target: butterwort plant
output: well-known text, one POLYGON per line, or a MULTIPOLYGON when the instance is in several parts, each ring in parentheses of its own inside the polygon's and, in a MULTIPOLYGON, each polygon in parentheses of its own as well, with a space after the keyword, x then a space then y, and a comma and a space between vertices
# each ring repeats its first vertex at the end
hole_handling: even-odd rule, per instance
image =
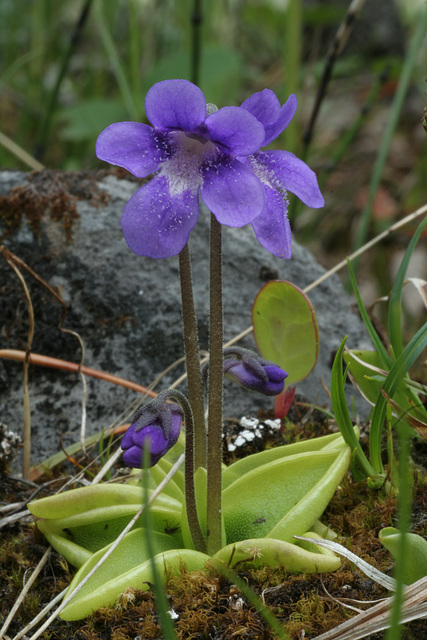
MULTIPOLYGON (((286 565, 289 570, 308 571, 331 570, 339 566, 339 559, 316 548, 304 549, 294 544, 293 536, 312 530, 311 537, 326 534, 318 520, 349 465, 350 449, 339 434, 257 453, 222 470, 222 391, 224 374, 248 389, 268 395, 281 394, 288 374, 280 366, 238 346, 223 350, 222 257, 221 226, 240 227, 250 224, 260 244, 278 258, 291 258, 291 233, 287 213, 287 192, 295 193, 306 205, 319 208, 324 204, 313 170, 289 152, 264 150, 290 123, 298 106, 295 96, 290 96, 283 106, 268 88, 252 96, 241 105, 219 108, 207 103, 201 89, 186 80, 167 80, 156 84, 146 93, 145 112, 150 124, 123 122, 110 125, 100 135, 95 148, 98 158, 125 168, 141 179, 153 175, 126 203, 120 223, 129 248, 138 255, 161 260, 178 254, 188 395, 167 389, 137 411, 122 441, 124 463, 132 467, 141 467, 144 448, 148 446, 151 479, 156 483, 170 471, 172 451, 185 450, 184 474, 179 470, 152 507, 158 566, 172 571, 184 561, 190 569, 203 567, 207 560, 229 564, 246 561, 286 565), (209 362, 201 370, 188 241, 199 215, 199 197, 210 211, 210 317, 209 362), (185 424, 185 445, 179 434, 182 420, 185 424), (205 421, 205 395, 207 399, 207 425, 205 421)), ((79 569, 70 589, 84 578, 110 546, 119 530, 140 507, 135 486, 121 485, 119 490, 106 484, 76 490, 34 502, 30 506, 48 540, 79 569)), ((68 620, 83 616, 95 608, 111 603, 126 586, 144 588, 151 579, 150 562, 141 549, 141 540, 132 530, 61 615, 68 620)))
POLYGON ((145 113, 152 126, 140 123, 126 122, 112 124, 100 134, 96 146, 97 157, 124 168, 141 178, 154 174, 152 179, 134 194, 124 208, 121 223, 125 239, 129 247, 139 255, 160 259, 179 254, 184 328, 190 403, 195 417, 196 466, 205 465, 208 471, 208 509, 210 524, 207 545, 211 551, 218 550, 220 544, 222 399, 223 359, 221 225, 240 227, 251 223, 259 242, 269 251, 280 258, 289 258, 291 254, 291 235, 287 212, 287 191, 293 192, 309 206, 321 207, 324 203, 314 172, 303 162, 287 151, 263 151, 291 122, 297 107, 296 97, 292 95, 282 107, 273 91, 265 90, 254 95, 238 107, 218 107, 207 103, 201 90, 187 80, 166 80, 155 85, 148 91, 145 102, 145 113), (211 213, 210 288, 211 299, 210 340, 208 437, 206 448, 203 403, 196 324, 191 286, 191 269, 187 242, 199 216, 199 195, 211 213))

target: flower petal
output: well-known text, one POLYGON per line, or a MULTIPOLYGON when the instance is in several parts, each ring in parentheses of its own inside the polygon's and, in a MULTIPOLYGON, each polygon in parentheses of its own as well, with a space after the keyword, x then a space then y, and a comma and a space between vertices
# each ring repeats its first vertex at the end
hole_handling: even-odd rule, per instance
POLYGON ((156 171, 161 163, 167 159, 170 153, 167 136, 161 132, 156 131, 150 126, 135 122, 119 122, 111 125, 101 132, 96 142, 96 155, 100 159, 115 165, 123 167, 138 177, 145 177, 156 171))
POLYGON ((261 213, 264 205, 264 191, 261 183, 251 170, 247 168, 237 160, 223 153, 202 167, 202 174, 204 179, 201 189, 201 196, 204 202, 220 223, 233 227, 240 227, 246 225, 261 213))
POLYGON ((277 97, 271 89, 265 89, 264 90, 256 93, 242 103, 241 107, 248 111, 253 115, 265 126, 269 125, 274 122, 279 118, 281 110, 280 103, 277 97))
POLYGON ((266 374, 265 379, 259 376, 249 367, 243 362, 233 361, 230 363, 224 363, 228 366, 224 367, 226 376, 237 382, 246 388, 270 396, 277 395, 283 391, 285 378, 288 374, 275 365, 267 365, 264 369, 266 374), (274 375, 270 378, 270 373, 274 375))
POLYGON ((269 364, 264 366, 266 372, 268 376, 269 381, 272 383, 282 383, 288 376, 287 372, 286 372, 277 365, 273 364, 269 364))
POLYGON ((319 208, 324 206, 324 200, 322 195, 318 186, 316 174, 301 160, 291 153, 286 151, 268 151, 266 152, 261 152, 255 156, 255 161, 267 169, 270 174, 273 174, 276 181, 276 186, 293 193, 308 206, 314 208, 319 208))
POLYGON ((121 225, 125 239, 130 249, 139 255, 155 258, 167 258, 178 254, 186 244, 190 233, 197 221, 198 215, 198 192, 194 190, 182 190, 178 192, 170 193, 168 181, 165 176, 157 176, 135 193, 125 206, 121 220, 121 225))
POLYGON ((206 118, 206 101, 202 91, 197 86, 186 80, 172 79, 157 83, 148 91, 145 101, 145 111, 148 119, 154 127, 167 130, 174 129, 193 132, 206 118))
POLYGON ((297 100, 295 95, 291 94, 285 104, 280 109, 280 103, 273 91, 266 89, 261 92, 255 94, 245 101, 241 106, 253 115, 264 125, 265 131, 265 138, 263 146, 267 146, 288 126, 296 112, 297 106, 297 100))
POLYGON ((147 441, 150 452, 151 458, 156 460, 156 463, 166 452, 168 447, 168 443, 164 435, 162 428, 158 424, 154 424, 146 427, 135 434, 134 439, 137 443, 139 447, 143 450, 146 445, 147 441))
POLYGON ((203 134, 213 141, 220 144, 235 155, 246 156, 257 152, 263 145, 265 134, 263 125, 252 115, 245 110, 238 107, 224 107, 209 116, 206 120, 205 127, 208 132, 203 134))
POLYGON ((121 445, 122 449, 127 449, 133 446, 134 442, 133 435, 135 430, 135 426, 133 423, 125 432, 123 436, 121 445))
POLYGON ((268 251, 279 258, 285 259, 289 259, 292 253, 291 244, 291 230, 287 214, 287 202, 281 194, 275 189, 264 185, 265 197, 265 206, 261 214, 256 218, 251 223, 256 236, 261 245, 268 251))
POLYGON ((295 95, 291 94, 286 103, 282 107, 280 115, 277 121, 265 127, 266 134, 264 144, 265 147, 279 136, 289 124, 293 118, 297 109, 297 99, 295 95))
POLYGON ((142 468, 142 460, 143 450, 136 445, 124 451, 123 456, 123 461, 126 466, 133 468, 142 468))

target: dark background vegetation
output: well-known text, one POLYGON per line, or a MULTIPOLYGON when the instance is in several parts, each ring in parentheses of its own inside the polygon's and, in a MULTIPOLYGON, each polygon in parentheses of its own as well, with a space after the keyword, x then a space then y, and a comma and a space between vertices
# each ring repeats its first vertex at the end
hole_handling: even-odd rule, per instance
MULTIPOLYGON (((0 169, 28 169, 28 163, 18 159, 9 143, 13 141, 46 167, 67 170, 95 169, 103 165, 94 157, 95 138, 104 127, 117 120, 144 120, 144 97, 148 88, 160 79, 179 77, 194 79, 194 62, 199 70, 198 81, 209 101, 221 106, 241 103, 249 94, 267 87, 275 91, 283 103, 292 91, 298 96, 299 108, 292 124, 274 144, 275 148, 285 148, 306 159, 319 176, 327 203, 322 211, 304 211, 291 201, 290 215, 296 238, 309 246, 325 267, 330 267, 360 244, 426 202, 426 135, 422 126, 426 84, 426 42, 422 41, 411 66, 409 80, 381 173, 381 180, 361 234, 361 216, 368 199, 373 169, 389 120, 396 111, 395 100, 399 82, 424 5, 420 0, 366 0, 352 24, 348 40, 332 69, 331 78, 314 127, 310 146, 303 143, 327 57, 339 25, 351 4, 346 0, 202 0, 68 0, 64 3, 53 0, 2 0, 0 7, 0 132, 9 138, 0 143, 0 169)), ((359 266, 360 286, 367 303, 387 293, 402 252, 415 227, 408 227, 393 235, 385 245, 367 254, 359 266)), ((424 246, 416 251, 411 269, 422 278, 427 268, 424 246)), ((416 317, 421 308, 416 297, 409 300, 410 314, 416 317)))

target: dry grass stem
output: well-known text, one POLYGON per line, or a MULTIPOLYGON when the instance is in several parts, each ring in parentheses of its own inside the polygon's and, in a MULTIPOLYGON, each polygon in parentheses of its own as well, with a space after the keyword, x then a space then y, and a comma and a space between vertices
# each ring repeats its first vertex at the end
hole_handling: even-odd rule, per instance
POLYGON ((51 547, 49 546, 28 580, 24 586, 19 596, 15 602, 13 606, 0 631, 0 640, 3 638, 10 624, 13 620, 15 615, 30 589, 42 569, 46 563, 51 551, 51 547))
MULTIPOLYGON (((380 234, 368 242, 349 256, 348 255, 348 260, 352 261, 377 244, 397 230, 409 223, 412 222, 427 213, 427 204, 397 222, 380 234)), ((318 279, 302 290, 305 294, 320 284, 332 275, 340 270, 347 265, 347 258, 340 262, 318 279)))
MULTIPOLYGON (((154 398, 157 394, 149 390, 145 387, 136 383, 127 380, 86 366, 80 366, 79 364, 51 357, 33 353, 30 356, 30 364, 59 369, 71 372, 78 372, 80 367, 81 372, 88 376, 103 380, 139 392, 144 393, 154 398)), ((18 350, 6 349, 0 350, 0 358, 19 361, 23 361, 26 352, 18 350)))
POLYGON ((28 373, 29 367, 31 346, 34 335, 34 313, 30 293, 20 270, 23 269, 48 291, 51 296, 62 306, 62 315, 57 328, 64 333, 70 334, 78 340, 81 351, 81 358, 78 370, 83 385, 82 402, 81 437, 81 445, 85 454, 86 407, 87 386, 82 370, 85 352, 83 341, 77 332, 62 327, 64 321, 67 313, 67 308, 65 303, 61 296, 42 278, 34 271, 22 260, 2 245, 0 248, 0 252, 15 272, 21 283, 27 303, 29 318, 29 326, 26 350, 23 362, 24 412, 24 442, 23 465, 23 477, 28 479, 30 475, 31 439, 31 426, 30 401, 28 387, 28 373))
POLYGON ((5 134, 0 131, 0 144, 21 161, 25 164, 32 170, 40 171, 44 169, 44 165, 39 162, 34 158, 20 146, 5 134))
POLYGON ((8 526, 18 521, 26 516, 31 516, 29 510, 25 508, 24 510, 5 517, 0 520, 0 530, 4 527, 8 526))
POLYGON ((389 590, 394 591, 396 588, 395 580, 363 560, 358 556, 347 549, 347 548, 340 544, 329 540, 319 539, 313 539, 302 536, 293 536, 294 538, 318 545, 341 555, 357 566, 361 571, 371 579, 389 590))
POLYGON ((13 640, 19 640, 26 635, 27 632, 29 631, 44 618, 47 613, 60 601, 65 594, 68 588, 66 588, 60 593, 45 606, 37 615, 33 620, 14 636, 13 640))
POLYGON ((107 461, 95 477, 92 482, 92 484, 97 484, 103 479, 106 474, 115 464, 122 454, 122 449, 119 447, 112 456, 111 455, 107 461))
MULTIPOLYGON (((313 638, 313 640, 358 640, 372 634, 383 630, 389 628, 390 624, 390 614, 393 604, 393 597, 390 597, 329 631, 313 638)), ((421 579, 404 589, 404 603, 400 623, 403 624, 416 619, 427 617, 427 575, 421 579)))
POLYGON ((327 89, 332 73, 333 68, 344 47, 347 42, 357 16, 360 12, 366 0, 352 0, 352 1, 343 20, 340 24, 331 46, 326 56, 324 68, 322 76, 318 85, 317 93, 309 122, 303 135, 303 139, 306 147, 310 144, 313 134, 314 127, 321 105, 326 94, 327 89))
POLYGON ((23 454, 22 474, 25 479, 28 479, 30 475, 31 459, 31 416, 30 399, 28 383, 29 379, 29 358, 34 335, 34 312, 30 294, 24 278, 20 271, 19 266, 22 266, 16 256, 3 246, 0 246, 0 252, 8 264, 14 271, 20 281, 27 304, 29 324, 27 342, 23 363, 23 397, 24 419, 24 431, 23 454))

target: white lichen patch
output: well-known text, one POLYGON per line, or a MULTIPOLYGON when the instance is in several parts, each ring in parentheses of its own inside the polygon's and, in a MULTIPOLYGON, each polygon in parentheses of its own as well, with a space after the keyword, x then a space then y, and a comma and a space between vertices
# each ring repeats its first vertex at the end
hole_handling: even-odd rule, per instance
POLYGON ((272 429, 273 431, 276 430, 276 431, 281 429, 281 421, 280 419, 270 420, 268 419, 264 421, 264 424, 272 429))
POLYGON ((227 448, 229 452, 233 452, 238 448, 250 443, 253 443, 257 438, 262 440, 266 436, 276 433, 281 427, 281 423, 280 419, 272 420, 266 420, 262 422, 253 416, 243 416, 239 422, 240 431, 236 434, 225 433, 224 437, 227 443, 227 448))
POLYGON ((259 420, 253 417, 242 417, 239 424, 244 428, 247 429, 255 429, 259 424, 259 420))
POLYGON ((21 439, 19 435, 8 429, 4 423, 0 423, 0 470, 6 463, 10 463, 17 453, 19 447, 21 443, 21 439))

